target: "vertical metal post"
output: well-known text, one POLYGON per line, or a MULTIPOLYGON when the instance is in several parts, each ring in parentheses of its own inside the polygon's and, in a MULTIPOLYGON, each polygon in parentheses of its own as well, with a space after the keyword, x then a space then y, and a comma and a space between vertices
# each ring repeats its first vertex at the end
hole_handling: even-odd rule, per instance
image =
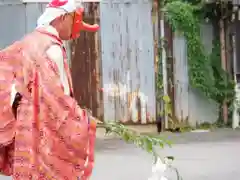
MULTIPOLYGON (((238 64, 239 64, 237 60, 237 48, 236 35, 238 27, 237 24, 239 20, 239 13, 237 13, 235 14, 233 14, 233 18, 232 19, 234 23, 235 29, 233 36, 232 34, 232 38, 233 56, 233 71, 235 83, 236 83, 235 88, 235 93, 234 106, 232 120, 232 128, 234 129, 238 127, 239 125, 239 107, 238 103, 239 105, 240 96, 239 98, 240 92, 239 75, 237 74, 239 74, 238 70, 239 72, 238 64), (236 16, 237 15, 237 18, 236 16)), ((236 6, 235 8, 237 8, 236 6)))
MULTIPOLYGON (((163 80, 163 88, 164 96, 168 96, 168 88, 167 71, 167 62, 166 51, 164 43, 165 35, 164 16, 164 13, 161 11, 160 10, 161 15, 160 16, 160 31, 161 47, 161 56, 162 64, 163 80)), ((164 110, 164 119, 165 129, 168 129, 168 115, 164 110)), ((160 8, 162 8, 162 6, 160 3, 160 8)), ((165 106, 164 104, 164 108, 165 110, 165 106)))

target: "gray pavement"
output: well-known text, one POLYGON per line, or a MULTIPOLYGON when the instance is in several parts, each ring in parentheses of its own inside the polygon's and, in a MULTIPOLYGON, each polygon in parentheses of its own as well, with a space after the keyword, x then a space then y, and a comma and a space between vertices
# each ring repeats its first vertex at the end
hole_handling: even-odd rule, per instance
MULTIPOLYGON (((175 157, 175 161, 174 165, 178 168, 182 176, 183 180, 240 180, 240 131, 234 131, 226 129, 222 130, 218 130, 213 132, 203 133, 165 134, 162 136, 168 136, 168 138, 175 142, 171 148, 167 148, 159 151, 163 156, 168 155, 172 155, 175 157)), ((96 160, 96 164, 92 178, 92 180, 97 180, 101 179, 108 180, 147 180, 151 172, 151 166, 152 160, 150 155, 136 148, 132 145, 128 145, 118 140, 100 140, 97 144, 96 160)))
MULTIPOLYGON (((167 148, 163 150, 159 150, 160 154, 165 155, 171 155, 175 156, 175 161, 174 165, 178 168, 184 180, 240 180, 240 131, 224 130, 207 133, 163 134, 163 136, 168 136, 171 140, 176 142, 172 148, 167 148)), ((97 140, 96 151, 96 162, 94 171, 91 180, 147 180, 151 172, 151 167, 152 159, 150 155, 137 148, 130 144, 126 144, 118 139, 101 139, 103 138, 97 140)), ((1 177, 0 180, 10 180, 9 178, 1 177)))

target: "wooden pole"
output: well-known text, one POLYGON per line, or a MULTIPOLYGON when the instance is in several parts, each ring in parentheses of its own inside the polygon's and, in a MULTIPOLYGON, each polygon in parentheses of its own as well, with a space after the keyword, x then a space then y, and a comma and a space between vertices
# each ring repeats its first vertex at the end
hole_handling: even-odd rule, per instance
MULTIPOLYGON (((219 20, 220 36, 221 52, 221 59, 222 69, 225 71, 227 71, 227 61, 226 54, 225 39, 225 35, 224 20, 222 19, 219 20)), ((226 99, 224 99, 222 106, 222 112, 223 120, 225 124, 228 122, 228 109, 226 99)))

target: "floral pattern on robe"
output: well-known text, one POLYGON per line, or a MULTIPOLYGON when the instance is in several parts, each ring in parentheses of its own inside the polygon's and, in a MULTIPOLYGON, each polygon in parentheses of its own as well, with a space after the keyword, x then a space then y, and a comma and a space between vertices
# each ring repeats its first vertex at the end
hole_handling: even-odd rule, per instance
POLYGON ((57 40, 39 31, 35 31, 28 35, 22 40, 13 44, 0 52, 0 130, 0 169, 3 174, 13 176, 13 180, 73 180, 78 178, 82 180, 88 180, 92 172, 94 157, 94 145, 96 128, 96 124, 88 118, 86 112, 79 107, 75 99, 70 96, 64 94, 58 71, 55 63, 48 59, 45 52, 52 44, 62 44, 57 40), (17 109, 17 115, 15 119, 10 103, 12 83, 14 82, 16 89, 22 96, 21 101, 17 109))

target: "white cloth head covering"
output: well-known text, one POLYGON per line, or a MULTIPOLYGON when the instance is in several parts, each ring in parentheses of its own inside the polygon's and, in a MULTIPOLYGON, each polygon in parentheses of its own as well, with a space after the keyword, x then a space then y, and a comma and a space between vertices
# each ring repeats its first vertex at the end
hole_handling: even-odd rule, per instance
POLYGON ((47 6, 44 12, 39 18, 37 22, 37 26, 44 26, 49 25, 52 21, 58 17, 67 13, 70 13, 75 11, 79 8, 82 7, 82 1, 80 0, 52 0, 47 6))

